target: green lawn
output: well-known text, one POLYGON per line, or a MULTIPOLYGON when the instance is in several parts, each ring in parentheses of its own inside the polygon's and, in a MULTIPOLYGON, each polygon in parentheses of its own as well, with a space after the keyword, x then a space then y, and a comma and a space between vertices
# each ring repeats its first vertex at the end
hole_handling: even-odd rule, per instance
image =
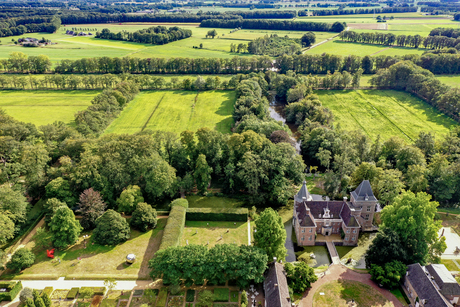
POLYGON ((356 281, 343 280, 329 282, 323 285, 315 292, 313 299, 313 307, 349 307, 348 302, 352 299, 354 299, 358 306, 377 307, 383 306, 384 304, 388 302, 384 296, 370 286, 356 281), (319 294, 324 292, 324 295, 319 294))
POLYGON ((28 91, 10 91, 4 90, 0 92, 0 108, 5 110, 7 114, 20 121, 34 124, 38 126, 50 124, 56 121, 61 121, 66 123, 70 123, 74 121, 74 115, 79 111, 84 110, 91 104, 91 100, 100 92, 98 91, 73 90, 59 91, 48 91, 44 90, 28 91))
POLYGON ((180 244, 184 246, 187 244, 187 239, 189 244, 195 244, 206 245, 210 247, 214 246, 217 244, 230 244, 234 243, 238 245, 248 245, 248 222, 236 222, 214 221, 186 221, 185 226, 184 233, 180 244))
POLYGON ((449 271, 460 271, 460 268, 455 264, 453 260, 449 259, 441 259, 441 264, 444 264, 449 271))
POLYGON ((103 279, 109 277, 121 279, 148 279, 150 271, 147 266, 149 261, 158 249, 166 222, 165 218, 158 220, 158 224, 156 228, 143 233, 135 230, 131 230, 131 237, 128 241, 116 246, 103 246, 96 244, 88 243, 86 249, 84 248, 83 235, 92 233, 82 233, 77 243, 73 246, 63 251, 56 251, 55 256, 61 258, 61 264, 55 259, 46 258, 46 250, 51 248, 51 235, 48 231, 44 233, 44 245, 36 246, 37 238, 36 234, 26 246, 32 250, 36 256, 35 264, 32 267, 25 269, 22 273, 14 275, 8 275, 9 278, 20 279, 50 279, 64 276, 68 279, 103 279), (136 256, 136 262, 130 266, 125 263, 125 256, 133 252, 136 256))
POLYGON ((455 121, 442 114, 421 100, 411 95, 404 92, 389 90, 329 90, 327 91, 316 91, 320 98, 321 102, 333 112, 336 124, 340 124, 341 128, 345 130, 361 130, 374 141, 379 134, 384 141, 393 136, 398 136, 410 142, 416 139, 421 131, 431 132, 439 137, 447 133, 449 129, 457 125, 455 121))
POLYGON ((105 133, 135 133, 145 129, 169 131, 179 133, 185 130, 197 131, 199 128, 206 127, 216 130, 223 133, 230 133, 230 129, 233 125, 232 111, 235 98, 235 91, 207 91, 198 93, 194 91, 178 91, 145 91, 137 95, 135 99, 126 107, 116 120, 106 129, 105 133))
POLYGON ((389 291, 404 305, 408 305, 410 302, 407 298, 407 297, 404 292, 400 286, 397 288, 389 291))
POLYGON ((189 203, 189 208, 235 208, 244 207, 244 202, 240 200, 232 198, 224 197, 210 197, 194 195, 191 195, 186 197, 189 203))

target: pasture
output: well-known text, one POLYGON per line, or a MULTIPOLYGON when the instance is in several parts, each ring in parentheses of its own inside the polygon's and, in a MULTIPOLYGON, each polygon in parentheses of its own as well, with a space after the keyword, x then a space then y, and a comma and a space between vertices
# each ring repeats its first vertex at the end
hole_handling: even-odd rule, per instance
POLYGON ((98 91, 73 90, 53 91, 40 90, 30 91, 10 91, 4 90, 0 92, 0 108, 6 111, 7 114, 20 121, 34 124, 38 127, 44 125, 50 124, 56 121, 61 121, 68 124, 73 122, 75 114, 79 111, 84 110, 91 104, 91 100, 100 92, 98 91))
POLYGON ((217 244, 227 244, 248 245, 248 222, 213 221, 186 221, 183 235, 181 241, 181 245, 184 246, 188 244, 193 244, 206 245, 209 247, 215 246, 217 244))
POLYGON ((323 105, 331 110, 335 118, 335 124, 340 126, 343 130, 360 130, 374 140, 380 135, 381 139, 385 140, 393 136, 398 136, 410 142, 414 141, 418 136, 419 132, 424 131, 434 133, 438 138, 447 133, 451 127, 457 126, 456 122, 437 111, 426 103, 419 99, 411 95, 404 92, 389 90, 323 90, 316 91, 323 105))
POLYGON ((223 133, 229 133, 233 123, 232 113, 235 100, 235 91, 207 91, 198 93, 194 91, 178 91, 145 91, 138 94, 134 100, 126 107, 115 121, 106 129, 105 133, 115 133, 119 134, 126 133, 135 133, 145 129, 169 131, 179 133, 185 130, 197 131, 199 128, 206 127, 216 130, 223 133))

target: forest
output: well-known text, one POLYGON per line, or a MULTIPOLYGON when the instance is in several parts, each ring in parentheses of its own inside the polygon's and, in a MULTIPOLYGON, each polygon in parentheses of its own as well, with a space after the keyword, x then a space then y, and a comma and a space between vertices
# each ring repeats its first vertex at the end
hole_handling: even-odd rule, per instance
POLYGON ((153 27, 133 32, 128 32, 124 31, 116 33, 112 33, 109 28, 104 29, 100 32, 96 32, 96 38, 127 41, 141 43, 159 45, 167 44, 167 43, 187 38, 192 36, 192 31, 187 29, 182 29, 178 27, 173 27, 167 28, 164 26, 156 26, 153 27))

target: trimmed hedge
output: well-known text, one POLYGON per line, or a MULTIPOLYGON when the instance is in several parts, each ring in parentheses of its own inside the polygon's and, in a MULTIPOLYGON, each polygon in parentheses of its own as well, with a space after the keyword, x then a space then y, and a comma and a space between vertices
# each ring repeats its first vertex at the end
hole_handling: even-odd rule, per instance
POLYGON ((180 206, 186 208, 184 209, 188 209, 188 205, 189 205, 187 200, 183 198, 179 198, 174 200, 170 203, 171 209, 176 206, 180 206))
POLYGON ((178 246, 182 237, 185 224, 186 216, 186 209, 181 206, 173 206, 171 210, 164 230, 162 239, 161 244, 159 249, 165 249, 172 246, 178 246))
POLYGON ((170 211, 157 211, 157 216, 168 215, 170 214, 170 211))
POLYGON ((228 302, 229 300, 229 295, 230 293, 229 288, 215 288, 214 291, 214 301, 219 302, 228 302))
POLYGON ((104 287, 81 287, 80 289, 80 293, 81 292, 86 289, 91 289, 94 293, 94 295, 104 295, 106 290, 106 288, 104 287))
POLYGON ((246 222, 248 219, 248 208, 189 208, 186 215, 186 219, 192 221, 239 221, 246 222))
POLYGON ((5 301, 12 301, 18 294, 21 290, 22 288, 22 284, 20 281, 16 282, 12 281, 3 281, 1 282, 0 283, 0 288, 5 288, 9 291, 7 292, 0 292, 0 302, 5 301))
POLYGON ((80 288, 76 287, 72 288, 71 288, 66 297, 66 299, 75 299, 78 293, 80 288))
POLYGON ((54 287, 45 287, 43 290, 43 292, 47 294, 48 296, 52 296, 51 295, 54 289, 52 288, 54 287))

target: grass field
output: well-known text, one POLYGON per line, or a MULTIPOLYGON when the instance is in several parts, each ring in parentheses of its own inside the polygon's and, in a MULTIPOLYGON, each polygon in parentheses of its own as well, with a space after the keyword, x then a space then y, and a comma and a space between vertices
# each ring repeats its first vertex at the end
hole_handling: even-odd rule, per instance
POLYGON ((186 197, 189 203, 189 208, 237 208, 244 207, 244 202, 233 198, 223 197, 210 197, 194 195, 191 195, 186 197))
POLYGON ((145 129, 169 131, 180 133, 185 130, 195 131, 203 127, 208 127, 224 133, 229 133, 233 123, 232 112, 235 99, 235 91, 207 91, 198 93, 193 91, 146 91, 141 93, 127 106, 116 120, 106 129, 105 133, 134 133, 145 129))
POLYGON ((184 247, 187 243, 192 244, 206 245, 210 247, 214 246, 217 244, 227 244, 248 245, 248 222, 202 221, 186 221, 185 226, 184 233, 180 244, 184 247))
POLYGON ((26 269, 19 274, 7 276, 16 279, 50 279, 64 276, 68 279, 103 279, 109 277, 121 279, 148 279, 149 275, 148 262, 157 250, 161 241, 163 230, 166 223, 166 218, 160 218, 156 228, 143 233, 135 230, 131 230, 131 237, 128 241, 116 246, 103 246, 96 244, 92 244, 90 239, 86 249, 84 247, 83 235, 92 233, 82 233, 77 243, 73 246, 65 250, 55 252, 55 256, 61 258, 61 264, 55 259, 46 258, 46 249, 51 249, 51 235, 48 231, 43 234, 36 234, 33 238, 26 246, 32 250, 36 256, 35 264, 31 267, 26 269), (125 265, 125 257, 130 253, 135 253, 136 257, 136 262, 131 265, 125 265), (37 246, 36 242, 42 241, 47 243, 37 246))
POLYGON ((388 301, 379 292, 370 286, 356 281, 343 280, 329 282, 323 285, 315 292, 313 299, 313 307, 347 307, 349 306, 348 302, 353 298, 358 306, 377 307, 381 307, 388 301), (319 293, 325 293, 322 295, 319 293))
POLYGON ((431 132, 439 137, 447 133, 451 127, 453 127, 458 124, 451 119, 437 111, 421 100, 409 94, 403 92, 388 90, 347 90, 343 91, 339 90, 330 90, 326 91, 316 91, 324 106, 328 107, 333 112, 336 124, 340 124, 341 128, 345 130, 361 130, 374 141, 379 134, 383 141, 393 136, 398 136, 408 141, 412 141, 416 139, 421 131, 431 132))
POLYGON ((61 121, 67 123, 73 122, 75 113, 86 109, 91 103, 92 98, 98 94, 98 91, 71 90, 63 91, 52 91, 39 90, 35 91, 0 91, 0 108, 4 109, 7 114, 20 121, 34 124, 38 126, 50 124, 56 121, 61 121))

